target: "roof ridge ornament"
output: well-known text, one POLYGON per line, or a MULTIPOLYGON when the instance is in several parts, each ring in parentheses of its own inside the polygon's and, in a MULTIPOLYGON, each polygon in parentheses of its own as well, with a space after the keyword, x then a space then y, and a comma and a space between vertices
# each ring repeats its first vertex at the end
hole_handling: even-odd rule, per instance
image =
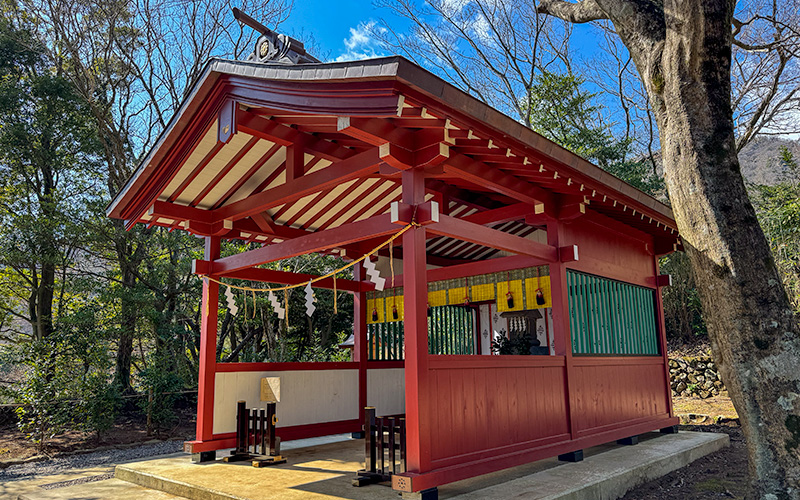
POLYGON ((247 60, 262 63, 275 62, 288 65, 314 63, 319 63, 320 61, 306 52, 303 43, 286 35, 273 31, 240 10, 234 7, 233 12, 234 17, 240 24, 249 26, 261 34, 256 42, 254 52, 250 54, 247 60))

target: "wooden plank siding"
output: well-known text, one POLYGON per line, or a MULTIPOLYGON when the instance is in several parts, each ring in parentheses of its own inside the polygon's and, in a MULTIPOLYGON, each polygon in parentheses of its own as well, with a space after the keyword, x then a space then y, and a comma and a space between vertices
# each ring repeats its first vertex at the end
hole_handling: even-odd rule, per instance
POLYGON ((548 357, 510 356, 482 358, 478 356, 429 356, 431 383, 430 403, 436 414, 430 419, 432 434, 438 437, 431 443, 432 465, 435 469, 464 461, 478 460, 492 455, 499 449, 520 446, 531 446, 568 438, 564 384, 564 357, 548 357))

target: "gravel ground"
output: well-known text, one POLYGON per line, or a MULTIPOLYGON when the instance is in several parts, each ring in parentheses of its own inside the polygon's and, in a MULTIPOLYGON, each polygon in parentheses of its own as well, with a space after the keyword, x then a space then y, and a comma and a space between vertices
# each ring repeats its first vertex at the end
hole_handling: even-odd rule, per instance
POLYGON ((79 469, 95 467, 106 465, 110 466, 124 462, 149 457, 174 453, 182 451, 183 441, 176 440, 143 445, 125 449, 115 449, 61 457, 43 461, 11 466, 6 469, 0 470, 0 482, 26 479, 36 476, 44 476, 64 473, 74 469, 79 469))

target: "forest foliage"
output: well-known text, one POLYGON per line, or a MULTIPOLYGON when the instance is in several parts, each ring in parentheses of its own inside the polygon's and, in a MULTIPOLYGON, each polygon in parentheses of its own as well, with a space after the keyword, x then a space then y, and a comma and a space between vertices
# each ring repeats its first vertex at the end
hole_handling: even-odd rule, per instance
MULTIPOLYGON (((228 0, 171 3, 38 0, 0 0, 0 403, 17 403, 20 428, 42 447, 53 434, 71 426, 101 434, 109 429, 121 408, 140 407, 152 433, 169 427, 175 420, 174 404, 197 387, 201 280, 191 272, 191 260, 202 257, 202 241, 183 232, 139 225, 130 231, 105 216, 105 209, 158 136, 211 56, 239 58, 249 49, 253 34, 233 23, 228 0)), ((453 50, 438 72, 552 140, 572 150, 645 192, 665 200, 664 187, 652 149, 652 124, 636 135, 630 125, 647 110, 628 102, 628 126, 608 121, 605 102, 571 61, 565 40, 569 33, 522 6, 517 12, 494 13, 496 37, 513 28, 513 20, 531 15, 513 52, 526 55, 521 63, 501 49, 462 57, 453 50)), ((263 297, 237 292, 240 313, 233 317, 221 302, 217 354, 218 361, 316 361, 345 359, 348 354, 336 346, 352 332, 352 296, 339 292, 335 313, 333 291, 317 290, 317 314, 307 317, 301 290, 289 294, 288 321, 279 321, 263 297)), ((752 187, 759 215, 796 306, 800 307, 799 239, 800 193, 797 161, 786 151, 781 158, 794 175, 778 185, 752 187)), ((675 286, 664 291, 668 335, 685 341, 706 335, 691 269, 682 254, 663 259, 662 269, 675 277, 675 286)), ((420 55, 432 60, 442 56, 435 44, 467 35, 453 31, 461 22, 446 11, 433 9, 426 16, 439 16, 439 33, 432 31, 420 55)), ((322 275, 342 264, 332 256, 302 256, 269 265, 274 269, 322 275)), ((279 26, 291 10, 288 2, 245 3, 244 9, 269 26, 279 26)), ((223 255, 245 251, 244 243, 225 242, 223 255)))

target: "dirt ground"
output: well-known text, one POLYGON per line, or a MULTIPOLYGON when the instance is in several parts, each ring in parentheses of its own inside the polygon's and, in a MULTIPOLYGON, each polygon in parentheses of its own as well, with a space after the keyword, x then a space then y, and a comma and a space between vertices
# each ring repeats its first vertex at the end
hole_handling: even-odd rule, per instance
POLYGON ((138 419, 121 419, 98 440, 96 435, 79 431, 69 431, 53 437, 47 442, 44 452, 40 452, 35 444, 26 439, 24 435, 13 425, 0 428, 0 463, 12 459, 22 459, 42 454, 52 456, 77 450, 86 450, 102 447, 138 443, 144 442, 156 439, 169 439, 174 438, 191 439, 194 434, 194 410, 181 411, 178 420, 173 428, 148 436, 145 421, 138 419))
POLYGON ((689 397, 673 396, 673 401, 674 411, 676 415, 690 415, 707 416, 713 419, 719 418, 726 419, 734 419, 739 418, 731 401, 726 392, 721 393, 723 394, 705 399, 694 397, 689 397))
POLYGON ((747 459, 745 445, 741 430, 736 424, 726 425, 713 425, 681 426, 682 430, 710 432, 726 432, 730 438, 730 446, 696 461, 659 479, 646 483, 628 493, 622 500, 679 500, 744 499, 748 485, 747 459))

